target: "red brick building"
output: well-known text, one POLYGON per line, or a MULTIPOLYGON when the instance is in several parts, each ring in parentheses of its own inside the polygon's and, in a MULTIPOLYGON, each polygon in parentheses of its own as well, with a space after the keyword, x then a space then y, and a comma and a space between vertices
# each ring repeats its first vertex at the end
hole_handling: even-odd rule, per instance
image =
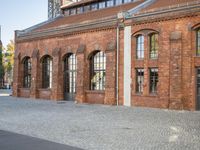
POLYGON ((200 20, 200 0, 110 0, 84 0, 65 6, 61 6, 62 15, 22 31, 16 31, 15 43, 16 41, 13 93, 14 96, 60 100, 75 100, 80 103, 96 103, 116 105, 155 107, 162 108, 194 110, 200 110, 200 20))

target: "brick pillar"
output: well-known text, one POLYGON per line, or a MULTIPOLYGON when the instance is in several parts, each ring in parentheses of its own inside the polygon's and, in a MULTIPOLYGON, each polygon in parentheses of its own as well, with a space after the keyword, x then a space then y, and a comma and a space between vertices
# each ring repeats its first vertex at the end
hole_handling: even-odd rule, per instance
POLYGON ((84 84, 85 78, 84 80, 85 74, 85 56, 84 52, 85 48, 85 45, 80 45, 77 51, 77 71, 76 86, 76 95, 75 100, 76 98, 77 102, 81 103, 85 102, 85 88, 84 84))
POLYGON ((38 79, 39 73, 38 75, 39 67, 39 60, 38 55, 39 57, 39 50, 37 50, 35 49, 32 54, 31 63, 31 67, 32 65, 31 70, 31 82, 30 97, 33 98, 38 98, 38 79))
POLYGON ((182 39, 181 32, 177 31, 173 32, 172 32, 170 36, 170 95, 169 108, 172 109, 181 109, 183 108, 182 99, 182 73, 181 75, 182 69, 182 39))
POLYGON ((13 75, 14 73, 13 78, 13 91, 12 95, 18 97, 19 95, 19 91, 18 93, 19 89, 20 85, 21 87, 21 79, 20 64, 20 52, 19 54, 15 54, 14 61, 14 66, 13 75))
POLYGON ((105 93, 104 104, 107 104, 112 105, 116 104, 116 42, 114 41, 109 43, 108 44, 106 52, 105 50, 106 56, 106 78, 105 93))
POLYGON ((53 50, 53 64, 52 68, 53 66, 52 81, 51 95, 51 99, 56 100, 62 100, 63 98, 63 90, 62 92, 63 87, 60 85, 63 85, 59 82, 63 82, 60 79, 63 74, 62 69, 62 64, 60 56, 60 49, 57 48, 53 50))

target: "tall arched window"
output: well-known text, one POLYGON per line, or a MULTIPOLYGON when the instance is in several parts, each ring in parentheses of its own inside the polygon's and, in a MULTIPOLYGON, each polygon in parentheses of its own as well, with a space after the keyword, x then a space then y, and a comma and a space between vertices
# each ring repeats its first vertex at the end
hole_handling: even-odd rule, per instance
POLYGON ((143 59, 144 57, 144 36, 142 35, 140 35, 136 37, 136 58, 139 59, 143 59))
POLYGON ((71 94, 76 92, 76 67, 77 69, 76 55, 71 53, 72 54, 69 54, 65 57, 64 62, 64 89, 65 93, 71 93, 71 94))
POLYGON ((197 37, 196 42, 197 46, 196 44, 196 52, 199 57, 200 55, 200 28, 199 28, 196 33, 196 37, 197 37))
POLYGON ((158 34, 154 34, 156 33, 150 35, 150 58, 154 59, 158 58, 158 34))
POLYGON ((106 72, 106 58, 105 53, 101 51, 98 51, 94 53, 93 54, 90 58, 90 89, 93 90, 105 90, 105 84, 106 76, 105 78, 106 72))
POLYGON ((45 56, 42 61, 42 88, 51 88, 52 86, 52 58, 49 56, 45 56))
POLYGON ((28 58, 25 58, 24 63, 23 61, 24 69, 23 83, 23 87, 26 88, 30 88, 31 86, 31 61, 30 57, 26 57, 28 58))

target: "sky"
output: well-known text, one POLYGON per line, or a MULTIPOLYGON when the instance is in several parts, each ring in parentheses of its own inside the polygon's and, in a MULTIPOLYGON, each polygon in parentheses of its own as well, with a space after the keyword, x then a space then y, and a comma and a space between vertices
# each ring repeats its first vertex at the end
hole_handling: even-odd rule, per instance
POLYGON ((14 40, 14 31, 17 30, 22 30, 27 28, 44 21, 48 19, 48 0, 0 0, 0 16, 1 36, 1 40, 3 44, 4 48, 8 44, 10 40, 14 40))

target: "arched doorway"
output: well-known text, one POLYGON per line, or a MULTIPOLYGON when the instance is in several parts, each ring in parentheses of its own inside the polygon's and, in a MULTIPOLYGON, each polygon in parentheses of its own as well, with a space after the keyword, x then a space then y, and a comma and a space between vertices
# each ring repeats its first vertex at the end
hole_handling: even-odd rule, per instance
POLYGON ((76 55, 72 53, 69 54, 68 53, 64 60, 64 99, 69 101, 73 101, 75 99, 76 87, 76 73, 77 69, 76 71, 77 66, 76 55))

